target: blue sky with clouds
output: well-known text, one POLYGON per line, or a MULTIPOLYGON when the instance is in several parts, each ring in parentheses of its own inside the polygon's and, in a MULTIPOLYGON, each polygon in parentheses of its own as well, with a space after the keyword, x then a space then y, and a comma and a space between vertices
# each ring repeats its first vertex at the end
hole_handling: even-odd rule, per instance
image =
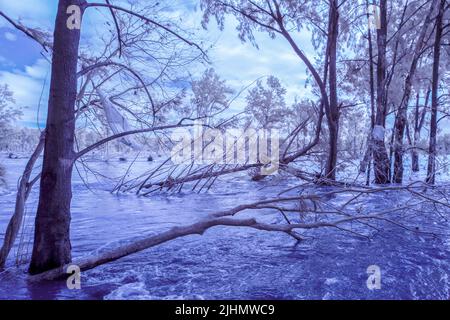
MULTIPOLYGON (((293 101, 295 96, 303 96, 309 94, 305 86, 306 73, 305 67, 283 39, 271 39, 266 33, 256 33, 256 38, 259 45, 259 50, 255 48, 249 43, 242 43, 238 38, 235 30, 236 22, 233 18, 228 18, 223 32, 219 31, 215 24, 211 23, 207 31, 201 30, 201 13, 198 7, 198 1, 192 0, 171 0, 164 3, 174 9, 173 15, 183 18, 180 24, 199 29, 199 37, 214 43, 214 47, 208 52, 212 65, 220 76, 227 80, 228 84, 236 90, 243 88, 258 78, 272 74, 278 76, 288 91, 287 98, 288 102, 293 101)), ((39 120, 41 128, 45 120, 47 104, 50 64, 41 53, 41 48, 30 39, 10 26, 4 19, 0 18, 0 84, 7 83, 14 93, 17 104, 26 108, 20 124, 25 126, 36 127, 39 120)), ((0 10, 15 20, 19 20, 25 25, 40 28, 51 32, 54 22, 58 0, 0 0, 0 10)), ((98 10, 87 11, 83 21, 82 41, 86 43, 95 39, 100 29, 105 26, 108 16, 98 10)), ((297 39, 302 45, 307 54, 312 58, 314 54, 310 39, 310 35, 307 31, 298 33, 297 39)), ((236 112, 243 107, 243 98, 234 104, 233 108, 236 112)), ((203 69, 193 70, 193 74, 200 74, 203 69)), ((111 1, 116 4, 122 1, 111 1)))

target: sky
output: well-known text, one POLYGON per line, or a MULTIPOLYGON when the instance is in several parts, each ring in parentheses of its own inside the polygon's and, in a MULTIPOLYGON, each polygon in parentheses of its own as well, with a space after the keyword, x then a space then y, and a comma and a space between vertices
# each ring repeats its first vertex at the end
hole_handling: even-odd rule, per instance
MULTIPOLYGON (((197 0, 173 0, 164 2, 173 9, 173 16, 181 20, 178 24, 198 29, 198 36, 215 45, 208 52, 211 65, 216 71, 235 91, 239 91, 259 78, 271 75, 276 75, 287 89, 286 101, 292 103, 295 97, 300 97, 310 94, 305 87, 306 69, 283 38, 272 39, 265 33, 257 32, 256 37, 259 49, 255 48, 249 43, 242 43, 238 37, 234 18, 228 18, 223 32, 218 29, 215 22, 211 22, 207 31, 201 28, 201 12, 197 0)), ((17 106, 23 107, 24 114, 18 125, 30 127, 44 127, 50 79, 50 61, 41 53, 42 49, 32 40, 9 25, 7 21, 0 17, 0 84, 7 84, 14 93, 17 106)), ((0 10, 13 19, 31 27, 38 27, 51 33, 53 28, 58 0, 0 0, 0 10)), ((88 43, 94 40, 105 26, 108 18, 104 11, 96 9, 85 13, 82 29, 82 42, 88 43)), ((311 35, 306 31, 297 33, 297 39, 309 57, 313 58, 315 53, 310 41, 311 35)), ((244 98, 234 102, 231 109, 238 113, 244 106, 244 98)), ((194 76, 203 73, 205 66, 192 71, 194 76)), ((127 6, 120 0, 110 2, 127 6)))

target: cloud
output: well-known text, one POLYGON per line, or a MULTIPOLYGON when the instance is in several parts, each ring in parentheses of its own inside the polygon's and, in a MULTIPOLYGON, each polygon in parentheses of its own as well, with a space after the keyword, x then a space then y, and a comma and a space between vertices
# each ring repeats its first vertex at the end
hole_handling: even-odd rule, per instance
POLYGON ((39 59, 34 65, 30 66, 25 66, 25 73, 29 76, 36 79, 43 79, 49 74, 50 70, 50 65, 48 61, 44 59, 39 59))
POLYGON ((5 32, 4 35, 5 39, 9 41, 12 41, 13 42, 17 40, 17 36, 14 34, 10 32, 5 32))
MULTIPOLYGON (((0 0, 0 7, 5 14, 17 21, 19 20, 24 23, 34 27, 49 28, 53 25, 58 1, 56 0, 17 0, 13 1, 9 0, 0 0)), ((10 25, 4 19, 0 19, 0 27, 10 25)))
MULTIPOLYGON (((168 20, 176 20, 186 30, 195 31, 196 42, 203 42, 205 46, 214 43, 213 48, 208 51, 211 62, 217 73, 237 92, 249 85, 257 79, 265 76, 276 75, 287 89, 287 104, 292 103, 295 97, 311 96, 309 88, 305 90, 306 68, 284 38, 278 37, 272 40, 266 32, 255 32, 256 41, 259 46, 259 50, 249 43, 242 43, 236 30, 236 18, 227 17, 224 32, 220 31, 212 20, 206 31, 201 26, 202 12, 198 9, 197 2, 184 0, 173 0, 167 13, 168 20)), ((26 110, 23 123, 36 120, 36 112, 44 81, 47 77, 42 104, 45 114, 48 89, 50 64, 40 57, 40 48, 6 23, 4 19, 0 19, 0 33, 5 36, 0 38, 0 83, 7 83, 14 92, 18 105, 30 107, 26 110)), ((0 0, 0 6, 5 14, 30 26, 52 31, 58 0, 0 0)), ((86 15, 83 24, 81 48, 95 54, 103 42, 98 40, 109 31, 115 32, 107 10, 91 10, 86 15)), ((294 38, 308 57, 313 61, 316 54, 311 44, 311 34, 307 31, 301 31, 294 34, 294 38)), ((236 100, 232 107, 234 111, 240 112, 245 104, 245 91, 240 98, 236 100)), ((203 70, 198 64, 189 71, 195 76, 200 76, 203 70)), ((121 5, 128 6, 120 1, 121 5)), ((41 119, 46 115, 42 114, 41 119)))
MULTIPOLYGON (((0 19, 0 31, 3 31, 3 37, 0 37, 0 84, 7 84, 14 94, 14 98, 17 106, 22 108, 24 114, 19 124, 26 126, 36 126, 37 120, 37 110, 40 109, 39 121, 45 120, 47 106, 49 81, 48 77, 50 66, 48 62, 42 58, 40 54, 41 50, 39 46, 22 33, 16 29, 4 19, 0 19), (40 102, 41 94, 42 98, 40 102)), ((58 0, 30 0, 22 1, 0 0, 0 7, 3 12, 12 19, 29 27, 36 28, 47 31, 51 31, 53 27, 58 3, 58 0)))
POLYGON ((12 68, 16 65, 15 64, 6 58, 1 55, 0 56, 0 65, 1 65, 6 68, 12 68))
MULTIPOLYGON (((247 42, 242 43, 237 34, 236 27, 236 20, 228 17, 223 33, 212 23, 210 24, 208 32, 216 37, 216 44, 211 51, 211 59, 218 74, 222 76, 235 90, 239 90, 261 77, 272 75, 278 77, 287 90, 286 99, 288 105, 293 103, 296 97, 311 97, 310 89, 305 89, 305 83, 307 76, 306 71, 306 67, 284 38, 280 37, 273 39, 266 33, 262 32, 256 32, 254 33, 259 49, 247 42)), ((296 41, 312 61, 316 54, 311 43, 311 34, 305 30, 296 34, 296 41)), ((244 107, 245 101, 245 92, 242 98, 237 100, 233 109, 238 112, 244 107)))
MULTIPOLYGON (((205 31, 201 26, 202 12, 196 9, 195 2, 187 0, 179 1, 176 10, 170 11, 173 17, 182 17, 182 24, 190 30, 198 30, 197 36, 206 43, 214 43, 213 47, 208 51, 211 62, 216 71, 235 91, 239 91, 259 78, 271 75, 276 75, 287 89, 286 97, 288 104, 292 103, 296 97, 311 96, 310 89, 305 89, 306 73, 306 67, 284 38, 280 37, 273 39, 265 32, 254 31, 254 33, 259 49, 255 48, 251 43, 241 41, 238 37, 238 33, 236 29, 237 21, 234 17, 228 16, 225 21, 225 27, 223 31, 219 30, 213 18, 205 31)), ((295 40, 312 62, 316 54, 311 42, 312 35, 309 31, 303 30, 292 35, 295 40)), ((240 99, 236 100, 232 110, 239 111, 243 108, 245 92, 240 99)), ((192 73, 198 77, 203 70, 198 70, 192 73)))
POLYGON ((24 108, 23 110, 24 114, 22 118, 22 123, 28 123, 32 122, 36 123, 39 100, 42 93, 43 95, 41 102, 40 118, 41 120, 45 117, 46 111, 46 104, 48 93, 48 80, 45 81, 50 69, 49 63, 45 59, 40 59, 33 65, 25 67, 25 72, 17 70, 7 71, 0 71, 0 84, 7 84, 14 95, 14 98, 18 107, 24 108))

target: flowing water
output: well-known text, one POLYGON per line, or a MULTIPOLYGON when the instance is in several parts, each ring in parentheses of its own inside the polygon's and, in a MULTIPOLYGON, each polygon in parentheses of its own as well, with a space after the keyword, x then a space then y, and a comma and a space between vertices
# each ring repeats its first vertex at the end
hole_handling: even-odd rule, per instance
MULTIPOLYGON (((285 234, 232 227, 214 227, 202 235, 193 235, 171 241, 82 273, 81 278, 81 290, 68 290, 65 281, 31 284, 26 281, 26 264, 17 269, 14 265, 17 247, 13 250, 7 269, 0 274, 0 299, 303 299, 449 299, 450 241, 446 236, 438 237, 427 236, 387 224, 379 224, 379 230, 371 241, 336 230, 325 229, 314 232, 313 236, 299 243, 285 234), (366 270, 372 264, 381 268, 381 290, 369 290, 366 284, 368 276, 366 270)), ((188 224, 203 218, 209 213, 275 195, 280 191, 294 185, 294 180, 274 178, 258 183, 250 182, 247 176, 238 175, 219 180, 209 192, 198 194, 186 189, 179 195, 155 195, 149 198, 139 197, 132 194, 118 195, 110 193, 111 185, 93 178, 91 173, 87 182, 74 173, 71 234, 74 257, 85 254, 114 241, 163 231, 173 226, 188 224)), ((2 239, 14 205, 15 186, 26 160, 1 159, 7 170, 7 179, 10 191, 0 195, 0 235, 2 239)), ((93 162, 89 165, 106 176, 118 176, 129 165, 112 160, 108 163, 93 162)), ((37 202, 37 193, 33 192, 27 204, 27 223, 31 225, 37 202)), ((394 199, 389 195, 370 205, 381 208, 394 199)), ((21 253, 26 253, 26 243, 32 234, 29 230, 23 235, 21 253)), ((261 213, 262 218, 272 222, 280 218, 273 213, 261 213)), ((135 165, 141 169, 152 165, 142 160, 135 165)))

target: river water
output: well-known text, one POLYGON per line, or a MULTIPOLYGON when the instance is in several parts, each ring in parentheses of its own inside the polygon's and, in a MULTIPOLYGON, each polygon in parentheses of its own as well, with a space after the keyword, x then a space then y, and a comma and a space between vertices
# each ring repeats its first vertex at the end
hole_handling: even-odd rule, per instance
MULTIPOLYGON (((326 229, 316 231, 306 240, 299 243, 285 234, 264 232, 246 228, 216 227, 209 230, 203 235, 194 235, 174 240, 82 273, 81 278, 81 290, 69 290, 64 281, 29 284, 26 280, 26 265, 15 267, 17 245, 13 251, 7 269, 0 274, 0 299, 449 299, 450 241, 447 236, 428 236, 403 229, 390 224, 380 224, 377 232, 370 241, 352 234, 326 229), (368 276, 366 269, 371 265, 378 265, 381 271, 381 290, 369 290, 366 284, 368 276)), ((218 181, 210 191, 198 194, 186 189, 180 194, 156 194, 148 198, 138 197, 133 194, 117 195, 110 192, 112 186, 103 179, 94 179, 91 173, 87 182, 79 177, 85 175, 80 167, 81 174, 74 173, 71 234, 74 257, 86 254, 114 241, 164 231, 173 226, 188 224, 203 218, 209 213, 256 200, 273 196, 297 182, 286 178, 271 178, 259 183, 251 182, 246 175, 236 175, 218 181)), ((2 239, 14 206, 14 188, 26 161, 1 158, 2 163, 7 169, 7 179, 10 191, 0 195, 0 235, 2 239)), ((117 177, 130 165, 113 159, 109 162, 91 162, 89 166, 109 177, 117 177)), ((37 192, 33 191, 28 202, 26 224, 31 226, 37 203, 37 192)), ((371 207, 380 208, 396 204, 392 193, 373 201, 371 207)), ((31 239, 30 227, 23 235, 19 252, 26 257, 28 243, 31 239)), ((260 213, 269 222, 280 218, 273 213, 260 213)), ((141 170, 153 165, 142 160, 135 164, 141 170)), ((420 224, 428 222, 425 216, 420 224)))

